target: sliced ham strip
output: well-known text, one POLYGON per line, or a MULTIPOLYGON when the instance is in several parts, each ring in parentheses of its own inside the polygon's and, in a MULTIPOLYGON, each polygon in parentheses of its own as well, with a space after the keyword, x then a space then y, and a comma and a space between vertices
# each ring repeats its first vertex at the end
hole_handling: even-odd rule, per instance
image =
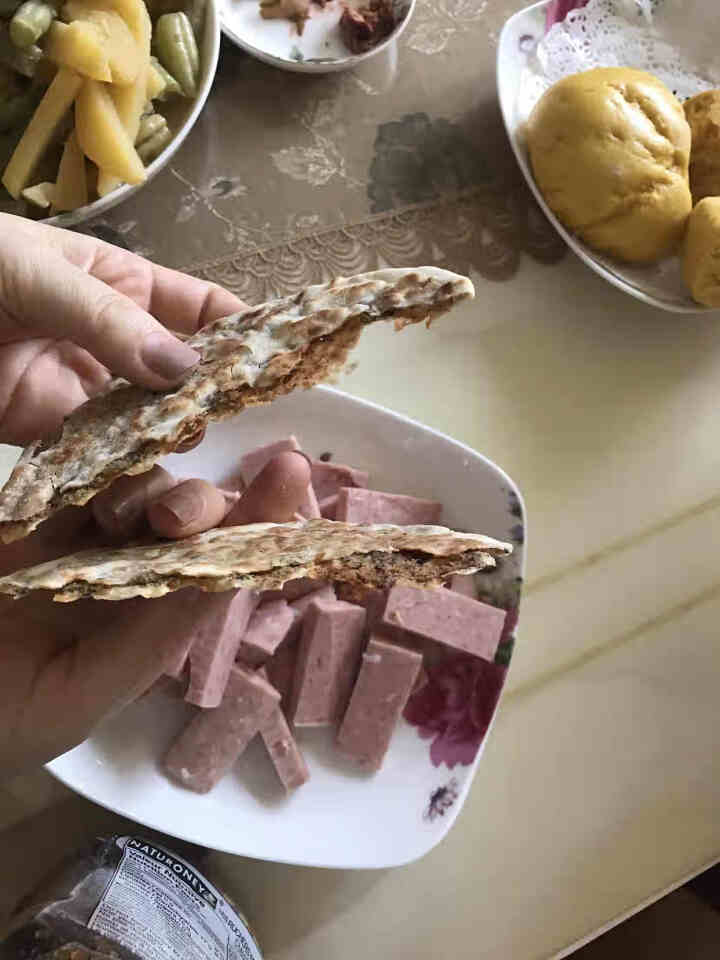
POLYGON ((369 474, 365 471, 354 468, 343 464, 339 464, 317 460, 311 460, 312 484, 319 501, 337 494, 342 487, 355 488, 367 488, 369 480, 369 474))
POLYGON ((183 628, 187 631, 186 642, 178 650, 175 656, 166 662, 164 674, 176 680, 183 680, 189 667, 189 651, 195 644, 206 649, 212 646, 225 629, 226 622, 235 597, 235 592, 228 592, 211 595, 195 591, 199 600, 193 617, 188 619, 183 628))
POLYGON ((366 629, 369 631, 374 629, 378 621, 382 616, 387 599, 387 591, 364 587, 358 584, 348 584, 340 583, 336 585, 338 599, 364 607, 366 611, 366 629))
POLYGON ((403 495, 385 493, 380 491, 345 487, 339 489, 335 520, 361 524, 390 523, 402 525, 439 524, 442 512, 442 503, 403 495))
POLYGON ((365 612, 363 608, 340 601, 316 601, 309 605, 303 624, 302 636, 298 652, 294 683, 289 714, 295 726, 322 726, 335 724, 342 717, 354 683, 364 640, 365 612))
POLYGON ((332 601, 336 599, 336 593, 334 585, 330 583, 325 583, 321 585, 319 581, 307 581, 315 584, 315 588, 311 592, 307 593, 291 601, 290 605, 295 612, 300 616, 304 616, 311 604, 316 601, 332 601))
MULTIPOLYGON (((279 454, 289 452, 300 452, 301 448, 296 438, 292 435, 285 439, 256 448, 243 456, 240 462, 240 473, 243 481, 247 488, 255 478, 272 459, 279 454)), ((308 486, 307 501, 302 505, 299 511, 300 515, 307 519, 319 518, 321 516, 317 498, 312 486, 308 486)))
POLYGON ((374 771, 381 767, 397 723, 417 680, 422 664, 422 656, 415 651, 393 644, 378 636, 371 636, 362 660, 361 668, 337 737, 338 747, 363 768, 374 771))
MULTIPOLYGON (((307 764, 288 724, 282 709, 278 705, 260 727, 260 734, 280 780, 286 791, 290 792, 305 783, 310 777, 307 764)), ((265 670, 260 670, 260 674, 266 678, 265 670)))
POLYGON ((221 611, 213 623, 194 625, 195 630, 200 628, 189 652, 190 676, 189 685, 185 700, 197 706, 208 708, 217 707, 222 700, 230 671, 235 660, 240 643, 258 601, 258 593, 248 590, 237 590, 218 595, 226 598, 224 617, 221 611))
POLYGON ((333 494, 335 495, 328 496, 319 500, 319 507, 321 516, 326 519, 335 520, 338 501, 338 494, 333 494))
POLYGON ((201 793, 209 792, 235 763, 264 723, 279 705, 280 695, 265 678, 238 667, 232 667, 221 705, 215 709, 199 711, 171 747, 164 761, 164 770, 171 779, 183 787, 201 793))
POLYGON ((506 615, 506 611, 445 589, 426 590, 409 587, 396 587, 389 591, 384 611, 380 621, 383 631, 389 630, 395 635, 410 634, 412 638, 439 643, 488 660, 493 660, 499 643, 506 615))
POLYGON ((281 695, 283 709, 287 709, 293 686, 297 659, 297 654, 299 639, 299 633, 292 631, 272 658, 266 664, 265 668, 270 681, 273 686, 281 695))
POLYGON ((280 780, 288 793, 299 787, 309 780, 310 774, 304 757, 291 731, 281 707, 277 707, 260 728, 261 737, 280 780))
POLYGON ((272 657, 289 634, 297 616, 285 599, 276 599, 262 604, 255 609, 250 618, 247 629, 241 641, 237 654, 237 661, 251 667, 259 667, 272 657))
POLYGON ((414 694, 427 685, 429 678, 428 674, 423 665, 421 666, 411 692, 414 694))
POLYGON ((289 604, 295 616, 295 623, 273 657, 266 665, 272 683, 281 693, 283 700, 283 707, 287 709, 294 682, 298 648, 302 630, 302 620, 310 604, 317 600, 326 601, 334 601, 336 597, 334 585, 329 583, 318 586, 319 581, 303 580, 305 581, 293 581, 285 585, 283 592, 295 583, 313 586, 311 592, 304 592, 289 604))
MULTIPOLYGON (((186 670, 188 667, 188 655, 187 650, 182 650, 171 660, 166 663, 165 670, 165 675, 170 678, 177 681, 184 679, 186 670)), ((190 646, 192 643, 192 638, 189 642, 190 646)))
POLYGON ((472 599, 477 599, 477 586, 473 575, 462 575, 456 574, 451 579, 448 585, 449 589, 472 599))

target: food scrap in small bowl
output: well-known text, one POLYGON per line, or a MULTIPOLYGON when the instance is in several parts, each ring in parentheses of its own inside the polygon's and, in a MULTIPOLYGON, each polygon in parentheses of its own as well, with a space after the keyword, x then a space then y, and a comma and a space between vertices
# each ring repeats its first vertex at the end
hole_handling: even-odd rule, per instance
POLYGON ((225 33, 245 50, 268 63, 299 72, 330 72, 351 68, 361 61, 378 53, 401 34, 411 16, 415 0, 282 0, 224 0, 222 19, 225 33))
MULTIPOLYGON (((395 10, 391 0, 371 0, 367 5, 356 7, 348 3, 341 4, 343 8, 339 23, 340 35, 348 50, 354 54, 366 53, 391 34, 397 23, 395 10)), ((310 16, 311 6, 325 10, 328 0, 260 0, 260 15, 265 19, 283 19, 294 23, 300 36, 303 32, 305 24, 310 16)))

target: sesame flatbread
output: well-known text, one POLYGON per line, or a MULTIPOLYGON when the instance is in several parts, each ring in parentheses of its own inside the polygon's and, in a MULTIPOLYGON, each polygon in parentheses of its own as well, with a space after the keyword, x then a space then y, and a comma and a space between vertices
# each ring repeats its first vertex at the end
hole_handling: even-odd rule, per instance
POLYGON ((155 392, 130 385, 124 380, 114 381, 109 390, 82 405, 65 420, 59 437, 46 439, 26 449, 0 495, 0 541, 7 542, 22 538, 55 512, 67 506, 84 504, 121 475, 143 473, 209 422, 234 415, 246 407, 267 403, 279 396, 324 381, 343 367, 365 324, 381 320, 394 320, 397 327, 433 319, 475 293, 469 279, 437 268, 424 268, 383 270, 310 287, 294 296, 272 301, 208 325, 187 341, 203 357, 180 386, 166 392, 155 392))
POLYGON ((0 577, 0 593, 19 598, 33 591, 53 591, 55 601, 68 602, 87 597, 116 600, 138 597, 156 597, 187 587, 216 592, 239 588, 274 589, 297 578, 337 581, 381 589, 396 584, 428 586, 438 585, 454 574, 469 574, 495 567, 496 558, 510 554, 512 546, 479 534, 461 533, 434 526, 357 525, 318 519, 302 523, 249 525, 213 529, 184 540, 118 549, 101 549, 86 551, 0 577))

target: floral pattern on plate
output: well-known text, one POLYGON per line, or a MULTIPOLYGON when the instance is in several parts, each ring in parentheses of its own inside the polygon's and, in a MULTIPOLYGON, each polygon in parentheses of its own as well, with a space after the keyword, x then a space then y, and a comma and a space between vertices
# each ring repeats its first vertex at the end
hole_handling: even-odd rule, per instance
POLYGON ((447 660, 427 667, 427 682, 410 697, 403 714, 408 723, 417 727, 421 737, 432 740, 430 747, 430 757, 434 767, 444 763, 451 769, 458 764, 467 766, 473 763, 491 722, 504 684, 507 669, 504 665, 465 655, 454 655, 447 660))
MULTIPOLYGON (((403 713, 404 719, 412 726, 416 727, 421 738, 430 740, 430 760, 435 767, 445 764, 449 768, 473 764, 486 736, 499 702, 514 648, 522 580, 509 565, 500 565, 496 570, 475 576, 477 599, 507 611, 494 661, 457 653, 440 654, 440 659, 425 666, 427 681, 411 695, 403 713)), ((508 538, 520 548, 524 546, 524 511, 519 497, 513 489, 506 489, 508 538)))

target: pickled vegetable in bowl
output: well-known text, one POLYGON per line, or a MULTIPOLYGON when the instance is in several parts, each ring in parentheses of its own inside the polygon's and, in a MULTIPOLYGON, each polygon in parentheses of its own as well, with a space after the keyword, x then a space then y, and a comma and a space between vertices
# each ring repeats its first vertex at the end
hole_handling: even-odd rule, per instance
POLYGON ((200 50, 206 14, 204 0, 156 0, 148 5, 142 0, 56 0, 0 0, 0 167, 3 189, 0 199, 1 208, 38 217, 73 211, 117 191, 123 184, 140 185, 147 179, 147 168, 169 144, 176 131, 177 102, 193 101, 198 95, 201 72, 200 50))

